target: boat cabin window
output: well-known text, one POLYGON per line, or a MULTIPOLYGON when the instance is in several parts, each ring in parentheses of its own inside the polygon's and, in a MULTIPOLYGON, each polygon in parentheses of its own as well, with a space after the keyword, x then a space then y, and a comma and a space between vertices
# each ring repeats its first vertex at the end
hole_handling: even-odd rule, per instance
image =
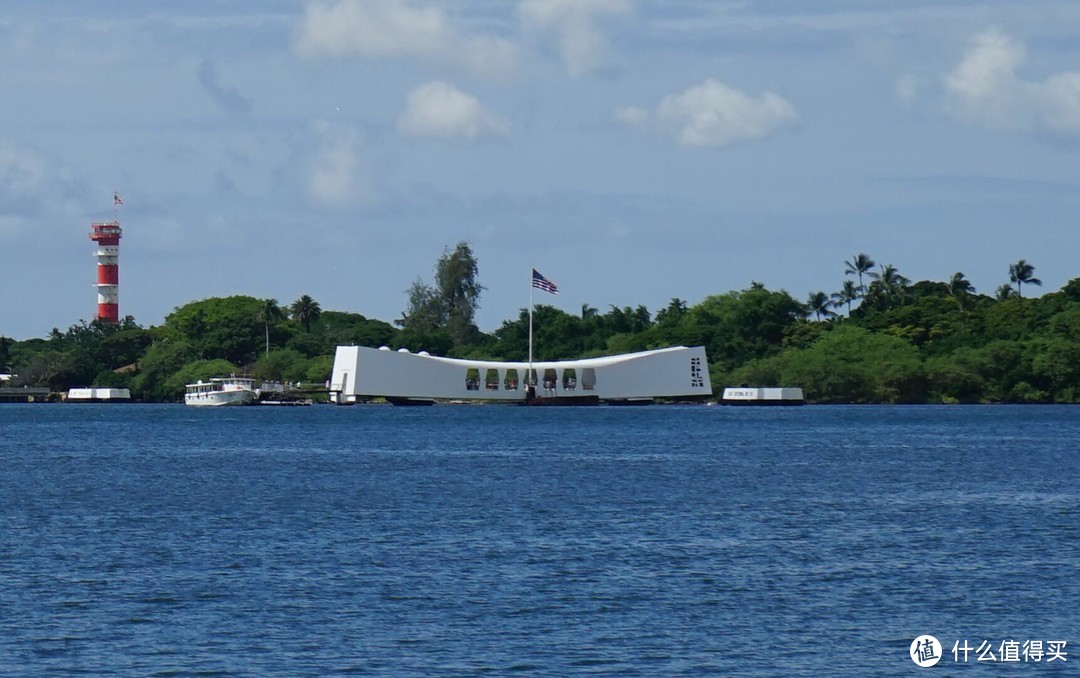
POLYGON ((498 390, 499 386, 499 381, 498 370, 493 368, 486 369, 485 378, 485 386, 486 390, 493 391, 498 390))
POLYGON ((516 391, 518 388, 518 381, 519 377, 516 369, 511 368, 506 370, 504 381, 504 389, 510 391, 516 391))
POLYGON ((466 390, 479 390, 480 387, 479 382, 479 370, 476 368, 469 368, 466 372, 465 380, 466 390))
POLYGON ((583 390, 595 390, 596 378, 595 368, 583 368, 582 375, 581 386, 583 390))

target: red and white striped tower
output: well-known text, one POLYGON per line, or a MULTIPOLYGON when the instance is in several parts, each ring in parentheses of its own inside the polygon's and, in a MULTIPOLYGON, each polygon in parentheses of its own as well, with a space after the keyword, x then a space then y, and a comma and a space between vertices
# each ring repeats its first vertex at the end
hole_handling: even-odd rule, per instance
POLYGON ((95 255, 97 259, 97 281, 96 286, 98 291, 97 318, 115 324, 119 322, 118 299, 118 262, 119 242, 122 236, 122 230, 118 221, 93 223, 89 238, 98 244, 95 255))

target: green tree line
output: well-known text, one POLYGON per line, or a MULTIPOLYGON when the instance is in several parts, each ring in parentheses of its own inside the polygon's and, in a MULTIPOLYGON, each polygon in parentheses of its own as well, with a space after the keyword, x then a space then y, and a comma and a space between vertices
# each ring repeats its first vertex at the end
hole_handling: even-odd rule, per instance
MULTIPOLYGON (((980 294, 960 271, 946 281, 910 281, 893 264, 879 265, 863 252, 842 263, 836 291, 814 291, 802 303, 784 290, 770 290, 755 282, 746 289, 708 296, 694 306, 677 297, 653 312, 643 306, 599 309, 587 304, 573 314, 546 304, 534 308, 534 356, 541 360, 572 359, 679 345, 705 346, 715 393, 731 385, 802 386, 809 401, 835 403, 1080 402, 1080 277, 1058 290, 1033 299, 1025 288, 1042 286, 1032 263, 1022 260, 1007 267, 1007 280, 992 295, 980 294)), ((325 310, 307 294, 286 307, 271 299, 237 296, 199 300, 174 309, 161 325, 143 328, 129 316, 116 325, 83 321, 63 332, 54 329, 48 338, 17 341, 0 337, 0 372, 13 372, 12 384, 47 386, 58 391, 85 385, 127 387, 141 401, 177 401, 185 383, 240 372, 265 380, 322 383, 329 378, 335 346, 345 344, 392 347, 474 359, 525 360, 528 349, 528 309, 523 309, 488 334, 474 324, 482 292, 478 262, 468 242, 444 250, 435 265, 431 284, 419 277, 406 292, 406 309, 392 324, 355 313, 325 310)))

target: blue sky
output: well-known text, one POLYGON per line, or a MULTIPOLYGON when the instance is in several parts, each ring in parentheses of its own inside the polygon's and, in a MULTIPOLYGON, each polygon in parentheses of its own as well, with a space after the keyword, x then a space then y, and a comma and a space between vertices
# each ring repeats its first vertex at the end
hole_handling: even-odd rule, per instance
POLYGON ((840 289, 845 261, 860 251, 914 279, 944 280, 960 270, 984 293, 1007 281, 1008 264, 1027 258, 1048 292, 1079 276, 1080 4, 1073 0, 971 1, 788 0, 715 2, 620 0, 379 0, 30 3, 2 0, 0 8, 0 240, 7 289, 0 334, 25 340, 94 316, 95 298, 90 222, 113 217, 112 191, 123 195, 120 310, 144 325, 159 324, 174 307, 205 297, 246 294, 288 303, 308 293, 328 309, 352 311, 390 321, 401 315, 411 281, 428 278, 443 248, 469 240, 478 258, 484 291, 477 323, 488 332, 528 304, 530 266, 558 283, 563 294, 539 299, 576 314, 581 304, 662 307, 674 296, 692 303, 758 281, 804 300, 811 291, 840 289))

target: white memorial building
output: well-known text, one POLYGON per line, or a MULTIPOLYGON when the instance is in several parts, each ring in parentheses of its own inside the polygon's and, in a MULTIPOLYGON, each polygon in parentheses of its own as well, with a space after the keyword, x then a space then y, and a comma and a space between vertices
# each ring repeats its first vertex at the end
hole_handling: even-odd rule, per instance
MULTIPOLYGON (((401 404, 426 404, 436 400, 526 401, 530 363, 469 360, 432 356, 425 352, 413 353, 405 349, 394 351, 386 347, 338 346, 329 388, 331 403, 349 404, 375 397, 382 397, 401 404)), ((623 404, 660 398, 683 399, 704 399, 712 395, 705 348, 680 346, 626 354, 566 361, 535 361, 531 363, 536 394, 527 400, 534 404, 592 404, 596 402, 623 404)))

